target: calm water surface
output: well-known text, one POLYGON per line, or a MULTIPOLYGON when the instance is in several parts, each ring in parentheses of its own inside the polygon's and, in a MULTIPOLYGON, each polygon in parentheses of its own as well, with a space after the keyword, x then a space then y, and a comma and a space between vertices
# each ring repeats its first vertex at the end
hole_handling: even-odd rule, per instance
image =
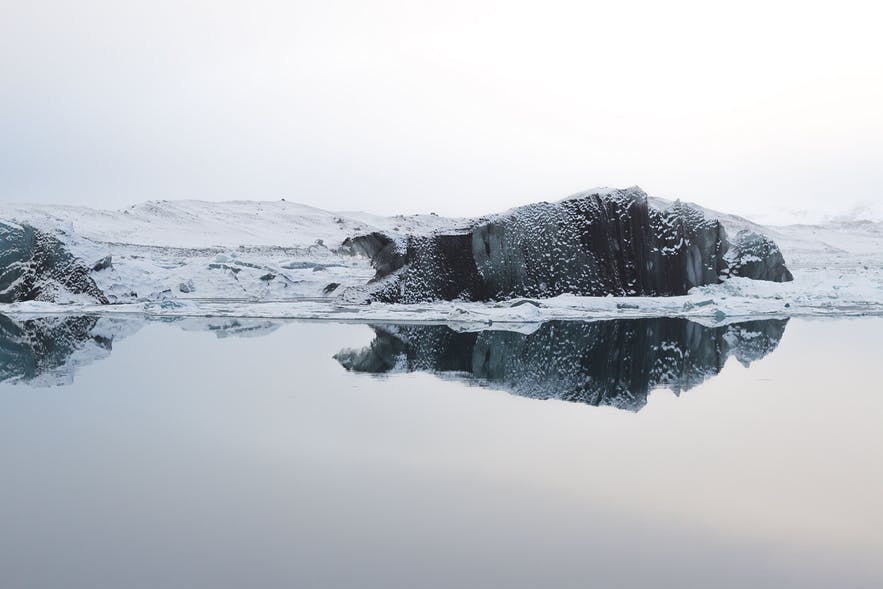
POLYGON ((340 587, 882 587, 883 578, 883 319, 758 321, 711 327, 676 319, 549 323, 510 331, 458 332, 444 326, 333 324, 220 319, 161 321, 84 318, 0 318, 0 586, 13 588, 340 587))

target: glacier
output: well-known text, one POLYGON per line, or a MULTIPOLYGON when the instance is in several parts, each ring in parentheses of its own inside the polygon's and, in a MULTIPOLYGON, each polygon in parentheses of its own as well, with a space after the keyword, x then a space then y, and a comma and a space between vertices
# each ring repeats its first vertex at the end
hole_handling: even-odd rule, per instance
POLYGON ((18 316, 75 313, 175 317, 208 316, 322 319, 342 321, 444 321, 450 323, 528 323, 556 319, 676 316, 719 322, 723 317, 883 314, 883 224, 878 220, 836 218, 824 223, 767 226, 733 215, 648 196, 634 186, 626 189, 593 189, 557 202, 541 203, 475 219, 446 218, 431 214, 383 217, 359 212, 332 212, 287 201, 153 201, 113 211, 66 206, 0 203, 4 288, 0 312, 18 316), (464 256, 465 265, 437 261, 452 254, 464 256), (641 271, 652 262, 654 272, 641 271))

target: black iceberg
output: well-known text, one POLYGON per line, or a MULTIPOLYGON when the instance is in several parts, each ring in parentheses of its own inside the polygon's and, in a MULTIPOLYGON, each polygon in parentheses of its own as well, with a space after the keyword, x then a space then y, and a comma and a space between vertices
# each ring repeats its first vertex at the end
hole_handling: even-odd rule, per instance
POLYGON ((581 193, 560 202, 530 204, 501 214, 468 222, 463 229, 397 239, 379 232, 354 237, 344 244, 369 257, 377 272, 370 286, 359 293, 365 300, 398 303, 412 303, 439 300, 489 301, 523 297, 549 297, 567 293, 585 296, 670 296, 686 294, 692 287, 713 284, 732 276, 775 281, 793 280, 777 245, 765 236, 745 231, 730 240, 721 221, 707 217, 700 209, 678 202, 665 209, 651 207, 644 191, 635 187, 628 189, 581 193))
POLYGON ((105 304, 109 301, 88 273, 91 269, 68 251, 64 244, 54 236, 28 225, 19 225, 0 221, 0 303, 36 300, 55 302, 66 295, 81 295, 91 301, 105 304))

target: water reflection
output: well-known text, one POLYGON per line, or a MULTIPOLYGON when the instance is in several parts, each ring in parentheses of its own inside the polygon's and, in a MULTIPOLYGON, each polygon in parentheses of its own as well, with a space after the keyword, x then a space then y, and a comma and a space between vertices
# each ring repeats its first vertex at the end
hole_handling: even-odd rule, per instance
POLYGON ((783 335, 788 319, 756 320, 709 327, 689 320, 676 318, 653 318, 587 322, 551 321, 526 332, 494 330, 460 332, 443 325, 374 325, 375 338, 369 346, 356 350, 343 350, 334 356, 348 371, 377 374, 421 371, 454 378, 536 399, 557 399, 638 411, 646 404, 648 393, 655 388, 671 388, 676 394, 693 387, 718 373, 731 355, 745 366, 773 352, 783 335))
MULTIPOLYGON (((377 374, 421 371, 507 391, 522 396, 540 399, 553 398, 595 405, 606 405, 636 411, 645 405, 649 391, 663 386, 680 393, 717 374, 731 355, 745 366, 775 350, 782 336, 788 319, 757 320, 709 327, 686 319, 658 318, 585 322, 553 321, 512 331, 491 328, 481 331, 458 331, 444 325, 373 325, 375 339, 363 349, 343 349, 333 357, 348 371, 377 374)), ((264 336, 276 330, 283 322, 265 319, 211 318, 166 318, 160 319, 78 316, 15 318, 0 315, 0 381, 42 386, 69 385, 80 368, 110 356, 114 341, 130 336, 149 323, 171 324, 186 331, 211 332, 219 338, 264 336)))
POLYGON ((0 315, 0 382, 25 382, 35 384, 65 384, 71 382, 76 367, 109 355, 113 341, 97 329, 98 317, 45 317, 17 320, 0 315))
POLYGON ((50 390, 0 385, 1 587, 384 587, 715 587, 883 588, 883 428, 883 395, 879 395, 881 318, 791 320, 779 346, 784 320, 709 327, 671 320, 536 325, 533 330, 463 334, 441 327, 379 326, 384 338, 364 324, 218 318, 157 323, 140 317, 0 319, 1 377, 28 383, 75 371, 89 358, 106 358, 80 370, 71 386, 50 390), (482 375, 487 386, 522 390, 536 395, 589 393, 589 380, 619 382, 621 388, 669 381, 683 387, 716 371, 729 353, 725 369, 680 401, 665 392, 638 414, 462 388, 482 375), (419 373, 375 377, 345 370, 333 357, 343 347, 367 347, 376 338, 374 348, 394 346, 359 356, 375 370, 444 369, 454 383, 419 373), (769 354, 746 370, 737 365, 769 354), (472 342, 462 350, 450 347, 465 338, 472 342))
POLYGON ((56 315, 52 316, 19 318, 0 315, 0 382, 38 386, 58 386, 71 384, 78 370, 85 366, 106 358, 111 354, 114 341, 130 336, 149 323, 171 324, 185 331, 213 332, 218 338, 263 336, 274 331, 282 324, 277 321, 262 319, 216 318, 134 318, 56 315))

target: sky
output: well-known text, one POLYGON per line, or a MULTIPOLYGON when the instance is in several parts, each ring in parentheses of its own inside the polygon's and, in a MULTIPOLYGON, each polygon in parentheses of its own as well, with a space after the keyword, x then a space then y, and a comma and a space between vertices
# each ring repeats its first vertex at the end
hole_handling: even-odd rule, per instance
POLYGON ((119 208, 148 199, 288 199, 328 209, 397 213, 481 214, 537 200, 553 200, 590 187, 639 185, 650 194, 700 203, 711 208, 742 214, 786 209, 837 210, 883 203, 883 11, 872 2, 501 2, 473 1, 168 2, 0 0, 0 200, 119 208))

